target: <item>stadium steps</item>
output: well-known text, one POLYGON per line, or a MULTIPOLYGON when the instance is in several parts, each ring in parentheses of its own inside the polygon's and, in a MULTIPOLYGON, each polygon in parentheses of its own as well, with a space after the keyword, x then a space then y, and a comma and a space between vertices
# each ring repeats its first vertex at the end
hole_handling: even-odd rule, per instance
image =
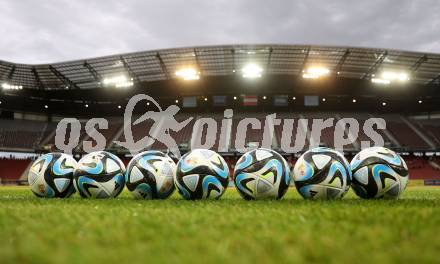
POLYGON ((27 182, 28 177, 28 173, 33 163, 33 161, 30 161, 29 163, 21 175, 19 179, 19 181, 24 181, 22 182, 26 181, 27 182))
POLYGON ((440 170, 440 163, 439 165, 436 161, 432 160, 428 162, 431 164, 430 165, 435 168, 439 170, 440 170))
MULTIPOLYGON (((351 144, 353 148, 353 150, 360 150, 360 144, 358 140, 358 137, 355 137, 350 131, 347 126, 347 128, 345 128, 344 136, 345 135, 349 136, 348 137, 353 143, 351 144)), ((335 115, 336 119, 336 124, 342 118, 341 115, 336 113, 335 115)), ((360 127, 359 129, 361 129, 360 127)))
POLYGON ((120 127, 113 137, 109 139, 106 140, 108 140, 107 142, 106 149, 111 148, 116 140, 120 138, 124 131, 124 123, 122 123, 120 127))
POLYGON ((309 120, 307 123, 301 122, 298 123, 299 130, 300 128, 303 134, 304 133, 306 135, 305 144, 303 149, 306 150, 310 148, 311 131, 308 128, 309 122, 310 120, 307 118, 302 114, 300 114, 299 117, 299 119, 302 119, 309 120))
POLYGON ((46 131, 48 128, 48 123, 45 123, 45 124, 36 142, 37 142, 36 146, 40 146, 46 131))
MULTIPOLYGON (((44 137, 41 142, 40 145, 41 146, 48 144, 51 139, 55 137, 56 129, 54 129, 49 133, 48 133, 46 137, 42 136, 44 137)), ((47 130, 47 127, 46 128, 47 130)))
MULTIPOLYGON (((389 130, 387 127, 386 129, 382 130, 384 134, 389 140, 390 141, 397 147, 402 147, 398 140, 397 140, 389 130)), ((368 115, 372 118, 377 118, 371 114, 368 115)), ((385 119, 386 121, 386 118, 385 119)))
POLYGON ((400 116, 401 120, 414 132, 432 149, 434 149, 436 148, 434 143, 424 134, 413 124, 405 117, 404 116, 400 116))

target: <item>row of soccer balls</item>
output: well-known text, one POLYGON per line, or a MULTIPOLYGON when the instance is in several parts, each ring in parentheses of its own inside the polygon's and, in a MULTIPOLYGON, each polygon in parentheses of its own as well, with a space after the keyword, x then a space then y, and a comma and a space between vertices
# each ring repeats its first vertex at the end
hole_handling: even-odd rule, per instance
MULTIPOLYGON (((187 200, 212 198, 217 199, 221 197, 229 183, 229 170, 226 162, 218 153, 205 149, 195 149, 186 154, 176 163, 167 155, 159 151, 146 151, 135 156, 129 163, 126 169, 123 163, 116 155, 103 151, 90 153, 77 162, 69 155, 58 153, 52 153, 44 155, 34 162, 29 171, 28 179, 32 192, 39 197, 68 197, 76 191, 83 197, 92 198, 106 198, 119 196, 125 185, 134 197, 148 199, 166 199, 176 189, 187 200)), ((382 147, 373 147, 361 151, 349 163, 341 153, 329 148, 315 148, 304 153, 297 161, 292 171, 283 157, 275 151, 261 148, 247 152, 237 162, 233 176, 235 186, 244 199, 260 199, 264 198, 281 199, 286 192, 292 179, 298 191, 305 199, 333 199, 343 197, 351 186, 357 195, 363 198, 397 198, 404 190, 408 182, 408 168, 403 159, 393 151, 382 147)))

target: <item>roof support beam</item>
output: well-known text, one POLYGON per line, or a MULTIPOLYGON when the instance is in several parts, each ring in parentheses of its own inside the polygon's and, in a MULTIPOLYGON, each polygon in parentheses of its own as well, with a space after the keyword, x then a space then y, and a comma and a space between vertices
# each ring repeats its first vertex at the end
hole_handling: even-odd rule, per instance
POLYGON ((299 74, 302 74, 304 72, 308 59, 310 51, 310 46, 308 46, 306 50, 306 53, 303 60, 302 66, 301 66, 299 74))
POLYGON ((159 61, 162 71, 165 75, 168 81, 169 80, 171 79, 171 76, 167 69, 167 68, 159 53, 157 51, 156 56, 156 57, 159 61))
POLYGON ((338 73, 341 72, 343 66, 346 60, 350 53, 350 51, 351 50, 347 49, 346 50, 344 53, 336 66, 335 70, 337 74, 338 73))
POLYGON ((235 49, 233 48, 229 51, 231 52, 232 60, 232 72, 235 73, 237 72, 237 66, 236 62, 235 49))
POLYGON ((428 58, 426 54, 425 54, 422 56, 411 66, 411 70, 412 72, 416 72, 421 65, 428 60, 428 58))
POLYGON ((269 49, 269 53, 268 57, 267 66, 266 68, 268 69, 271 63, 272 53, 273 53, 273 49, 271 46, 269 49))
POLYGON ((131 78, 133 78, 138 84, 140 81, 138 77, 133 71, 124 57, 121 54, 120 58, 121 62, 122 62, 125 69, 129 74, 131 78))
POLYGON ((51 65, 49 65, 49 68, 54 75, 60 80, 70 89, 72 88, 79 89, 79 87, 73 82, 69 79, 63 74, 56 69, 51 65))
POLYGON ((196 63, 197 70, 202 74, 203 74, 203 71, 202 71, 198 56, 197 51, 196 49, 193 50, 194 54, 196 63))
POLYGON ((44 88, 44 86, 42 82, 36 69, 36 67, 33 67, 32 70, 32 72, 35 78, 36 84, 37 82, 37 87, 41 90, 45 89, 44 88))
POLYGON ((86 61, 85 61, 83 65, 83 66, 87 68, 96 81, 101 82, 102 79, 99 73, 86 61))
POLYGON ((426 84, 431 85, 436 85, 434 84, 440 85, 440 74, 438 74, 438 75, 426 84))
POLYGON ((10 81, 12 79, 14 72, 15 74, 16 67, 14 64, 13 66, 10 71, 9 70, 8 77, 7 77, 10 81))
POLYGON ((381 65, 387 56, 388 52, 387 51, 383 51, 379 57, 378 57, 374 63, 369 69, 363 76, 362 79, 364 80, 370 78, 377 70, 381 65))

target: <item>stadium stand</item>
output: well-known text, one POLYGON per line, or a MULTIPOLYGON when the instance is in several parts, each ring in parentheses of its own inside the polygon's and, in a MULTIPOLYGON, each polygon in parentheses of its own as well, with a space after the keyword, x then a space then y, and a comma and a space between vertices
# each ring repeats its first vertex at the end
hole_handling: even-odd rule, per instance
MULTIPOLYGON (((10 120, 0 119, 0 147, 5 150, 22 149, 32 150, 38 147, 55 146, 55 133, 56 123, 48 122, 22 120, 10 120)), ((361 126, 365 120, 372 117, 367 114, 357 113, 309 113, 305 112, 292 114, 283 113, 278 117, 283 121, 278 125, 274 126, 274 140, 272 145, 276 150, 280 148, 284 118, 294 118, 291 140, 294 144, 298 131, 304 130, 297 125, 300 118, 307 119, 307 130, 305 149, 309 148, 310 132, 312 128, 312 120, 316 118, 323 119, 334 118, 334 126, 323 129, 321 133, 320 146, 334 147, 334 138, 335 124, 340 118, 349 117, 357 119, 361 126)), ((378 116, 386 120, 387 130, 397 142, 392 141, 383 130, 376 130, 383 138, 387 147, 404 150, 429 150, 430 146, 403 121, 401 116, 397 115, 378 116)), ((123 122, 122 118, 110 117, 108 129, 97 129, 106 138, 108 147, 114 146, 114 140, 124 140, 123 122)), ((440 126, 436 120, 411 120, 423 135, 431 140, 435 145, 440 147, 440 126)), ((180 131, 171 131, 171 135, 176 141, 179 146, 185 149, 189 148, 195 122, 199 118, 208 116, 199 115, 180 131)), ((265 121, 263 117, 256 118, 261 122, 261 129, 251 129, 249 124, 245 142, 245 146, 251 146, 255 143, 261 144, 263 137, 263 132, 265 121)), ((132 127, 133 138, 136 142, 148 134, 153 124, 153 120, 147 120, 132 127)), ((350 146, 345 147, 349 151, 359 150, 361 141, 372 141, 360 128, 356 142, 350 146)), ((230 135, 230 151, 234 150, 235 135, 240 118, 233 119, 230 135)), ((222 117, 213 117, 217 124, 216 141, 213 149, 217 149, 222 123, 222 117)), ((79 148, 84 140, 94 140, 85 133, 85 123, 81 123, 81 130, 79 148)), ((165 146, 161 143, 156 141, 150 148, 164 150, 165 146)), ((185 120, 189 115, 177 116, 178 123, 185 120)), ((206 127, 201 136, 203 144, 206 138, 206 127)), ((65 143, 67 143, 67 138, 70 134, 70 126, 68 126, 65 143)), ((256 116, 265 116, 261 112, 256 116)), ((81 147, 76 150, 81 152, 81 147)))
MULTIPOLYGON (((138 116, 148 111, 175 104, 181 109, 175 119, 180 122, 193 114, 196 118, 180 131, 170 131, 171 135, 182 150, 186 151, 190 147, 195 120, 205 117, 213 117, 217 125, 214 148, 218 148, 224 109, 233 108, 232 128, 228 129, 229 148, 223 153, 232 169, 239 155, 234 148, 238 121, 243 117, 255 117, 261 122, 261 129, 248 129, 244 146, 253 147, 262 143, 265 116, 270 113, 277 113, 277 119, 291 118, 295 120, 290 138, 293 145, 298 135, 305 134, 305 143, 302 152, 310 147, 310 133, 313 118, 334 119, 333 125, 342 118, 355 118, 361 125, 368 119, 374 117, 384 118, 388 127, 384 130, 376 130, 384 140, 385 146, 402 153, 409 153, 408 159, 414 178, 438 177, 437 159, 428 155, 440 155, 439 89, 440 55, 370 48, 312 46, 307 45, 227 45, 221 46, 182 48, 139 52, 51 64, 31 65, 0 61, 0 82, 7 87, 21 87, 17 89, 1 89, 0 94, 0 150, 5 151, 17 151, 32 153, 54 151, 56 121, 64 117, 76 117, 82 122, 79 144, 73 154, 82 155, 82 143, 86 140, 93 140, 93 135, 85 134, 85 123, 89 118, 103 116, 109 117, 109 129, 98 129, 107 140, 106 148, 124 157, 128 152, 113 142, 125 140, 123 122, 124 107, 134 94, 147 94, 159 104, 154 106, 149 103, 137 105, 133 115, 138 116), (391 80, 386 85, 373 82, 380 74, 389 69, 398 69, 409 75, 408 80, 396 83, 391 80), (184 65, 194 65, 198 77, 188 82, 174 74, 184 65), (249 62, 260 68, 260 77, 252 81, 241 74, 249 62), (129 77, 130 85, 121 89, 121 82, 111 86, 104 85, 106 77, 129 77), (329 74, 306 79, 304 73, 317 65, 322 65, 329 74), (309 122, 304 126, 298 124, 298 119, 305 119, 309 122), (224 96, 225 100, 214 100, 216 96, 224 96), (419 158, 415 153, 425 155, 419 158)), ((146 136, 154 136, 161 131, 150 131, 153 126, 153 120, 147 120, 131 127, 135 142, 146 136)), ((349 134, 347 127, 344 136, 356 138, 355 142, 346 148, 349 156, 360 150, 362 141, 373 142, 360 128, 358 136, 349 134)), ((28 162, 9 159, 1 161, 13 170, 8 176, 2 174, 1 178, 11 177, 16 179, 28 162)), ((319 142, 321 146, 334 147, 335 125, 322 130, 319 142)), ((280 125, 275 125, 272 148, 280 151, 284 119, 280 125)), ((162 143, 157 141, 143 149, 167 150, 162 143)), ((297 156, 288 154, 289 163, 293 164, 297 156)), ((199 137, 204 143, 207 135, 205 129, 199 137)))
POLYGON ((413 179, 440 179, 440 169, 435 167, 430 163, 433 162, 429 159, 421 157, 415 157, 407 156, 403 158, 405 159, 409 169, 410 173, 410 178, 413 179))
POLYGON ((8 120, 0 119, 0 147, 3 149, 19 149, 32 150, 37 146, 45 132, 46 124, 47 123, 35 121, 19 120, 8 120))
POLYGON ((440 147, 440 124, 439 120, 431 119, 427 119, 423 120, 416 120, 412 121, 419 127, 419 129, 423 131, 425 135, 431 139, 434 144, 438 147, 440 147))
POLYGON ((12 183, 16 183, 20 178, 29 165, 31 161, 32 160, 26 159, 4 158, 0 158, 0 183, 5 184, 12 183))
POLYGON ((400 116, 396 116, 388 116, 384 119, 387 120, 387 128, 393 135, 398 141, 403 149, 413 149, 424 150, 429 149, 429 145, 412 130, 407 124, 402 121, 400 116))

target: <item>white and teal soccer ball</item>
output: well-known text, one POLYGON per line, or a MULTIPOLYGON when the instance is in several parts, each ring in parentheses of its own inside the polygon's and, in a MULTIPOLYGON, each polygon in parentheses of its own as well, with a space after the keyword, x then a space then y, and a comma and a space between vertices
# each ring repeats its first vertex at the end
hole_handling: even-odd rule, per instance
POLYGON ((373 147, 362 150, 351 160, 351 168, 353 176, 352 187, 356 194, 362 198, 398 198, 406 188, 409 178, 408 168, 404 160, 392 150, 382 147, 373 147))
POLYGON ((290 169, 285 159, 281 155, 274 151, 269 149, 260 148, 246 153, 238 160, 234 170, 234 183, 241 196, 246 200, 255 199, 279 199, 283 197, 289 186, 291 178, 290 177, 290 169))
POLYGON ((318 147, 310 150, 304 153, 297 161, 293 170, 293 177, 296 188, 303 198, 310 199, 331 199, 342 198, 347 191, 349 190, 351 181, 351 173, 349 163, 341 153, 333 149, 318 147))
POLYGON ((145 151, 135 156, 129 163, 125 175, 126 186, 135 198, 154 199, 166 199, 171 195, 174 190, 174 176, 176 172, 176 164, 169 156, 159 151, 145 151))
POLYGON ((211 150, 205 149, 196 149, 189 152, 182 157, 178 163, 175 179, 174 181, 179 193, 187 200, 204 199, 210 198, 213 199, 219 199, 223 194, 226 189, 229 182, 229 169, 224 159, 217 153, 211 150))
POLYGON ((125 171, 125 167, 122 161, 116 156, 108 152, 102 151, 97 151, 86 155, 82 158, 80 160, 74 172, 75 186, 76 189, 83 198, 110 198, 118 196, 123 189, 125 184, 125 180, 124 175, 125 171))
POLYGON ((75 191, 73 183, 73 173, 77 164, 74 158, 70 155, 59 153, 51 153, 40 156, 31 166, 28 173, 28 181, 32 191, 37 197, 52 198, 56 197, 61 198, 70 197, 75 191))

